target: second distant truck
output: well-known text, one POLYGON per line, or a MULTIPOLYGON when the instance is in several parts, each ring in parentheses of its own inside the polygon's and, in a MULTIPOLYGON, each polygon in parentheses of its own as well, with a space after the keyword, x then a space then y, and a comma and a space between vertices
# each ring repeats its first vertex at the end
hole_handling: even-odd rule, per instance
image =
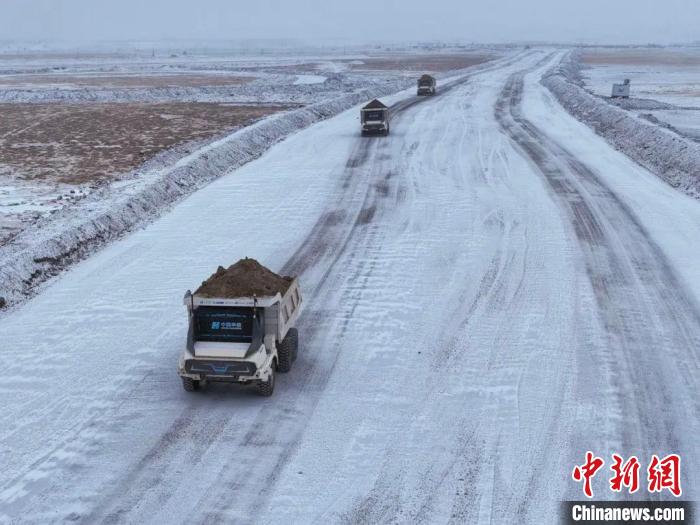
POLYGON ((430 75, 424 74, 418 79, 417 88, 417 95, 421 96, 432 95, 436 95, 436 79, 430 75))

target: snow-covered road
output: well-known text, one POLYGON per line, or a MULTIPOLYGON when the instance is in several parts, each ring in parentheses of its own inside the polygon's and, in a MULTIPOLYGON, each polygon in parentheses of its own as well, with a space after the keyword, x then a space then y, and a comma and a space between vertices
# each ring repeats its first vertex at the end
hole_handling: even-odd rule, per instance
MULTIPOLYGON (((388 98, 397 110, 389 138, 359 138, 356 109, 297 133, 258 159, 192 195, 151 226, 117 242, 63 275, 28 303, 0 318, 0 365, 2 369, 0 427, 0 521, 40 523, 68 521, 91 523, 555 523, 559 500, 582 498, 569 473, 589 449, 603 456, 681 453, 685 500, 697 499, 700 420, 698 404, 700 329, 700 203, 681 195, 616 151, 563 111, 538 80, 557 57, 532 51, 477 72, 435 97, 417 99, 407 92, 388 98), (300 274, 307 304, 300 327, 301 353, 292 373, 280 377, 274 397, 265 400, 248 390, 218 384, 196 395, 184 393, 174 368, 187 331, 182 296, 216 268, 250 255, 273 269, 300 274)), ((613 499, 604 474, 595 478, 594 489, 601 499, 613 499)))

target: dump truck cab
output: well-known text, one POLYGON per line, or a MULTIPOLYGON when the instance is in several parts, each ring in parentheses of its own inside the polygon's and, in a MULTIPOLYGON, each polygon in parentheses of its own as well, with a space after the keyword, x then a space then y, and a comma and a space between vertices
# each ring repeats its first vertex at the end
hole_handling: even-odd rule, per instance
POLYGON ((177 364, 185 391, 197 390, 211 382, 254 384, 261 395, 270 396, 274 390, 276 372, 289 372, 298 352, 298 333, 294 326, 300 313, 302 300, 298 280, 293 278, 286 289, 272 295, 243 297, 211 297, 187 291, 183 300, 188 312, 188 329, 186 345, 177 364))
POLYGON ((418 79, 417 86, 417 95, 422 96, 431 95, 435 95, 436 91, 436 79, 430 75, 424 74, 418 79))
POLYGON ((363 136, 380 134, 381 135, 388 135, 390 130, 389 115, 389 108, 376 98, 361 109, 361 132, 363 136))

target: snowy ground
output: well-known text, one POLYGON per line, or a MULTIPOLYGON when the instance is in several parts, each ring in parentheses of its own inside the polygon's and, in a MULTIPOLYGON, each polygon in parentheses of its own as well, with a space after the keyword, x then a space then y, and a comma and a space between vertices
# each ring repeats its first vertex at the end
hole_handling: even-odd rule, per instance
MULTIPOLYGON (((409 91, 386 100, 397 105, 389 138, 358 138, 356 108, 295 134, 261 157, 190 196, 159 220, 74 267, 30 301, 0 318, 3 411, 0 415, 0 520, 21 522, 278 523, 557 523, 558 501, 582 497, 569 474, 588 449, 602 455, 682 454, 684 499, 698 499, 700 336, 699 202, 680 194, 612 148, 563 110, 538 80, 558 57, 535 51, 484 70, 436 96, 418 99, 409 91), (276 269, 300 275, 308 306, 300 323, 302 347, 294 370, 279 380, 274 398, 262 399, 246 390, 219 385, 195 396, 182 391, 174 368, 187 331, 181 296, 217 267, 249 255, 276 269)), ((593 486, 599 499, 613 499, 604 476, 597 476, 593 486)))
POLYGON ((0 245, 4 245, 7 240, 38 219, 48 216, 55 210, 59 210, 68 203, 76 202, 89 194, 90 188, 56 183, 49 184, 20 182, 12 177, 0 177, 0 245))
POLYGON ((114 180, 135 176, 153 167, 166 168, 194 150, 270 112, 327 101, 363 89, 387 92, 415 77, 415 66, 428 67, 433 56, 437 68, 480 62, 497 56, 501 50, 463 50, 445 55, 406 51, 391 53, 342 52, 289 54, 278 50, 273 54, 237 54, 233 52, 166 52, 159 50, 157 54, 77 52, 71 53, 0 53, 0 103, 9 103, 4 110, 4 126, 0 126, 0 178, 0 243, 5 243, 50 214, 72 204, 78 197, 114 180), (354 70, 374 63, 374 70, 354 70))
POLYGON ((584 62, 586 66, 582 73, 587 88, 597 95, 610 97, 612 83, 618 83, 628 77, 631 81, 631 94, 633 98, 644 99, 643 103, 633 103, 631 108, 637 115, 651 115, 663 123, 670 125, 684 135, 697 140, 700 139, 700 48, 666 48, 647 50, 616 50, 604 49, 584 52, 584 62), (655 105, 653 101, 661 103, 655 105))
POLYGON ((643 112, 643 114, 649 114, 661 123, 667 124, 684 136, 700 142, 700 105, 696 108, 658 110, 643 112))
POLYGON ((373 50, 302 55, 287 55, 278 51, 271 54, 245 55, 208 53, 152 57, 137 55, 78 54, 74 56, 45 54, 16 55, 0 53, 0 102, 163 102, 168 101, 291 104, 309 104, 345 92, 378 85, 407 77, 413 78, 423 72, 443 72, 460 69, 480 63, 503 54, 503 49, 476 49, 442 50, 439 54, 417 50, 383 51, 373 50))
MULTIPOLYGON (((632 94, 639 98, 651 98, 662 102, 679 106, 695 106, 700 107, 700 63, 696 66, 643 65, 613 64, 615 65, 591 65, 583 71, 587 86, 595 93, 606 97, 611 95, 612 84, 621 82, 626 78, 630 78, 632 85, 632 94)), ((700 50, 698 50, 698 58, 700 61, 700 50)))

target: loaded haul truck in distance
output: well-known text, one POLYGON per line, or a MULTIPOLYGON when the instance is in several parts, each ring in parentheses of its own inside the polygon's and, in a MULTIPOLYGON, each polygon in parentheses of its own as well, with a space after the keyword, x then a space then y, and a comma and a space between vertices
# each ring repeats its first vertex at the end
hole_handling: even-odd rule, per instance
POLYGON ((361 132, 363 136, 375 134, 388 135, 390 130, 389 117, 389 108, 376 98, 361 109, 361 132))
POLYGON ((289 372, 298 354, 298 331, 294 326, 301 312, 302 300, 298 279, 275 274, 253 259, 245 258, 226 269, 221 267, 193 293, 188 290, 184 297, 184 303, 187 308, 189 325, 186 344, 178 363, 178 370, 184 389, 189 392, 200 389, 209 382, 228 382, 254 385, 260 395, 271 396, 275 385, 275 374, 289 372))
POLYGON ((435 95, 436 91, 436 79, 430 75, 424 74, 418 79, 417 86, 417 95, 421 96, 430 95, 435 95))

